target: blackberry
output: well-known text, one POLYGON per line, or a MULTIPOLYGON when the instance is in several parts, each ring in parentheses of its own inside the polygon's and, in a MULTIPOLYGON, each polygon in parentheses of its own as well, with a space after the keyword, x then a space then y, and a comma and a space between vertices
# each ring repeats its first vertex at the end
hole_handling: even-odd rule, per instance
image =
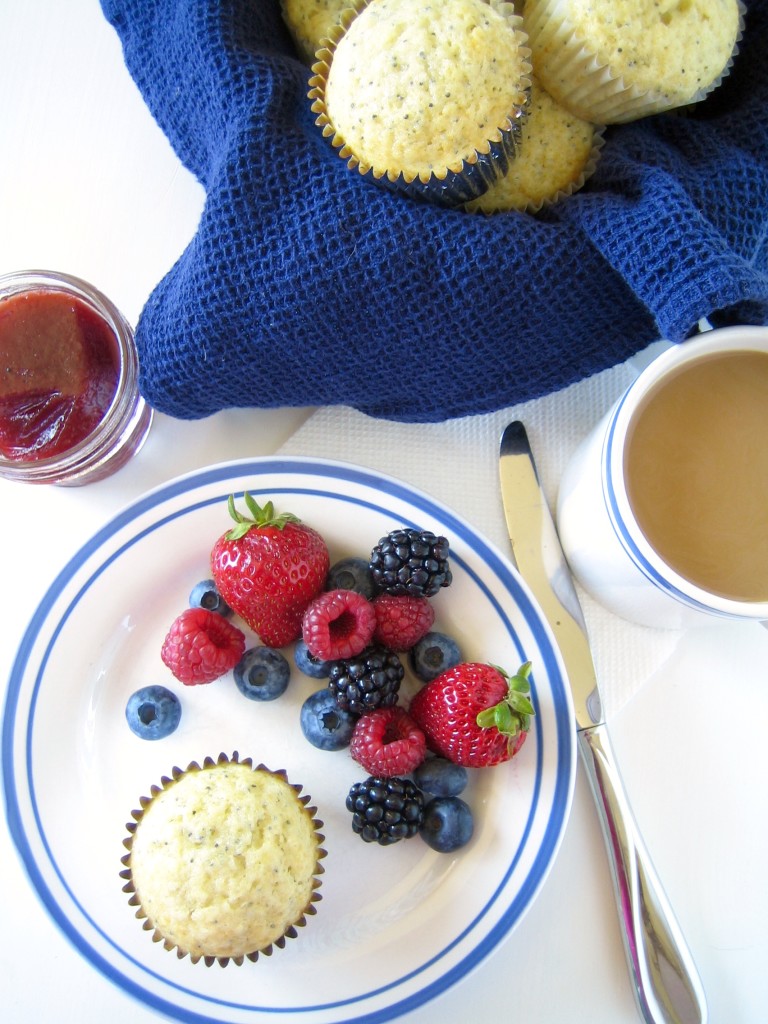
POLYGON ((381 539, 371 552, 370 567, 374 580, 379 589, 391 594, 430 597, 452 582, 452 575, 448 562, 449 544, 447 539, 431 532, 405 528, 393 531, 381 539))
POLYGON ((328 685, 340 709, 359 715, 376 708, 393 706, 397 703, 401 682, 404 676, 404 666, 396 653, 378 645, 371 645, 360 654, 354 657, 333 662, 330 669, 328 685))
POLYGON ((355 783, 351 788, 346 799, 346 807, 352 814, 352 829, 366 842, 376 842, 381 845, 388 845, 417 834, 422 826, 424 817, 424 798, 422 793, 411 781, 397 777, 389 778, 370 776, 364 781, 355 783))

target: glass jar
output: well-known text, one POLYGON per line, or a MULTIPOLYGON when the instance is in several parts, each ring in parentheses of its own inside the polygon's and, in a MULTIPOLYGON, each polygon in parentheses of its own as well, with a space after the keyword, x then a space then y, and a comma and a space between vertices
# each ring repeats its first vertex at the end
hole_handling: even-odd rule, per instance
POLYGON ((73 486, 92 482, 111 475, 140 450, 150 429, 153 413, 138 391, 138 359, 132 327, 112 302, 91 284, 76 277, 52 271, 31 270, 0 275, 0 477, 23 482, 73 486))

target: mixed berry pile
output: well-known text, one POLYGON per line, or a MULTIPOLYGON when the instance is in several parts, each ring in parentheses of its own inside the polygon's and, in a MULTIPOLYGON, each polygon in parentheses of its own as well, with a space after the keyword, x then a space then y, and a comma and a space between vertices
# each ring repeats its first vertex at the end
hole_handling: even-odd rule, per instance
MULTIPOLYGON (((530 698, 529 662, 511 676, 496 666, 464 661, 455 639, 436 630, 432 598, 452 582, 448 540, 429 531, 404 528, 390 532, 373 546, 369 558, 353 556, 331 564, 327 544, 318 532, 288 513, 277 513, 270 501, 262 507, 246 492, 247 516, 229 498, 229 513, 235 524, 215 542, 211 554, 211 578, 195 584, 186 607, 169 627, 160 658, 180 682, 189 686, 207 684, 232 671, 238 691, 251 700, 271 702, 286 692, 291 676, 288 647, 292 647, 294 667, 309 677, 326 682, 301 705, 300 724, 304 738, 322 751, 346 750, 367 776, 353 785, 345 799, 353 830, 365 841, 388 845, 417 834, 435 850, 448 853, 465 845, 473 834, 472 810, 462 798, 470 769, 487 767, 511 759, 524 743, 534 711, 530 698), (400 686, 405 676, 404 657, 422 686, 405 707, 400 686), (236 617, 258 636, 260 643, 250 647, 236 617)), ((132 694, 125 709, 128 725, 141 738, 157 740, 175 731, 181 719, 181 701, 168 688, 152 684, 132 694)))

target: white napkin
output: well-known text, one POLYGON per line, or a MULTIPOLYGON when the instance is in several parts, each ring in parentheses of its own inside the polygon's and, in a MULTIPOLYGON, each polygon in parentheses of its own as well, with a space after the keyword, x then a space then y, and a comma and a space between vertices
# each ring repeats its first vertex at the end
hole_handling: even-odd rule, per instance
MULTIPOLYGON (((553 509, 560 475, 574 449, 663 343, 657 343, 633 359, 554 394, 488 415, 467 417, 436 424, 403 424, 371 418, 347 407, 326 407, 312 414, 281 448, 280 453, 333 459, 372 468, 409 483, 449 506, 506 554, 511 554, 499 492, 498 452, 501 433, 508 422, 518 418, 526 425, 544 490, 553 509)), ((598 672, 606 717, 615 715, 673 652, 681 635, 678 631, 656 630, 631 624, 606 611, 579 588, 598 672)))

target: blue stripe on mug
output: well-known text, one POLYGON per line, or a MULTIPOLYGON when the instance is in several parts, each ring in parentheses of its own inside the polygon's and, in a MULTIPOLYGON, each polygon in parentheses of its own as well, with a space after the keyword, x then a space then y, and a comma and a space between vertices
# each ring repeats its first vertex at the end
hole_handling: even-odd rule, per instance
POLYGON ((617 419, 625 402, 633 389, 631 385, 619 401, 610 420, 605 437, 602 454, 601 472, 604 499, 612 527, 619 542, 633 563, 649 582, 665 593, 688 607, 724 618, 732 618, 737 617, 698 600, 691 595, 682 591, 660 573, 656 567, 648 560, 636 543, 620 511, 613 480, 613 465, 616 448, 615 433, 617 419))

